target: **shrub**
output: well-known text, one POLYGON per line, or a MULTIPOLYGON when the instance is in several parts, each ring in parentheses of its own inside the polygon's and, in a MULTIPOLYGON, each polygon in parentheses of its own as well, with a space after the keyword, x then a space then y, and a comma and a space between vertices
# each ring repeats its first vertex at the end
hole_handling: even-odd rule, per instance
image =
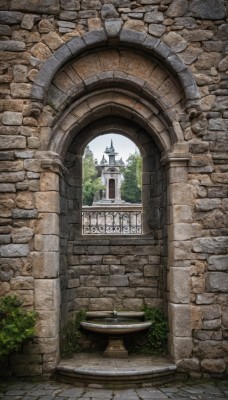
POLYGON ((34 328, 37 317, 37 313, 33 311, 28 311, 22 308, 23 302, 16 296, 5 296, 0 299, 0 359, 3 359, 13 351, 17 351, 20 350, 22 344, 26 339, 31 338, 34 334, 34 328))
POLYGON ((79 340, 81 336, 81 327, 80 322, 85 320, 86 318, 86 311, 82 310, 76 314, 72 319, 68 321, 62 330, 61 335, 61 353, 63 357, 69 357, 73 355, 73 354, 81 351, 81 346, 80 348, 79 340))
POLYGON ((151 327, 148 330, 147 336, 147 340, 142 350, 143 353, 151 355, 157 355, 166 354, 168 349, 167 338, 168 340, 168 324, 163 310, 159 308, 152 308, 144 305, 143 309, 145 317, 145 320, 151 321, 152 323, 151 327))

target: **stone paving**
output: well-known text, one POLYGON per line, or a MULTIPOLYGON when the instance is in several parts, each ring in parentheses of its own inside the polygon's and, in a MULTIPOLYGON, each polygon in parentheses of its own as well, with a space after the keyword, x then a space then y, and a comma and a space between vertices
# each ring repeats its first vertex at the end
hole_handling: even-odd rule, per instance
POLYGON ((53 381, 43 382, 30 382, 18 381, 20 382, 0 383, 0 399, 9 400, 50 400, 54 399, 61 400, 157 400, 167 399, 180 400, 205 400, 228 399, 228 381, 206 382, 186 382, 160 386, 159 388, 151 387, 152 388, 127 389, 121 390, 101 389, 89 387, 85 388, 81 387, 76 387, 71 385, 53 381))

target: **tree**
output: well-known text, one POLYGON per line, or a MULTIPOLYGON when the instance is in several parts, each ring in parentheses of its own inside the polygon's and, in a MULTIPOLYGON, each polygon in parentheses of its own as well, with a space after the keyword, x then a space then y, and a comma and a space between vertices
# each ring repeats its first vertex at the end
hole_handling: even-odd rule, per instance
POLYGON ((130 155, 127 161, 127 165, 123 173, 124 181, 122 182, 121 189, 121 198, 126 201, 132 203, 137 203, 141 202, 141 174, 142 164, 141 157, 136 151, 135 153, 130 155))
POLYGON ((89 146, 87 146, 84 153, 83 160, 83 205, 87 205, 91 206, 92 205, 95 193, 104 188, 102 184, 101 179, 98 175, 98 170, 96 166, 96 161, 94 158, 93 152, 89 149, 89 146))

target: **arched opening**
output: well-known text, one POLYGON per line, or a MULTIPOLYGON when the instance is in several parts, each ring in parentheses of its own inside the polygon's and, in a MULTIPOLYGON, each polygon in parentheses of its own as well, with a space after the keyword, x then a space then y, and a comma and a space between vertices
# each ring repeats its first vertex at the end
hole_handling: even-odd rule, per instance
MULTIPOLYGON (((167 256, 167 171, 161 164, 161 151, 145 129, 136 123, 132 124, 128 117, 123 118, 114 114, 106 118, 98 119, 93 123, 89 123, 82 131, 75 135, 66 152, 64 163, 67 167, 67 174, 62 178, 61 213, 61 263, 64 267, 60 277, 62 281, 61 323, 63 326, 69 317, 82 309, 89 311, 112 311, 113 309, 129 311, 140 311, 143 305, 167 309, 167 256), (89 143, 89 139, 114 130, 130 138, 141 151, 142 159, 142 208, 143 232, 137 232, 133 235, 125 234, 124 239, 118 235, 89 235, 86 231, 82 236, 81 217, 82 206, 80 201, 82 188, 82 157, 85 146, 89 143)), ((133 220, 132 225, 136 224, 133 220)))
MULTIPOLYGON (((88 38, 83 43, 78 39, 71 41, 75 52, 75 60, 71 61, 73 55, 66 56, 65 61, 70 61, 62 67, 64 56, 57 53, 53 64, 61 59, 58 65, 59 72, 54 76, 46 97, 51 108, 44 109, 43 119, 51 129, 42 130, 41 136, 42 148, 58 153, 67 172, 61 177, 60 194, 61 201, 60 224, 60 278, 62 283, 61 306, 61 325, 74 313, 82 308, 93 311, 119 309, 138 310, 143 304, 160 305, 169 310, 170 322, 171 354, 175 357, 180 357, 176 351, 182 339, 178 337, 177 318, 178 313, 175 303, 190 303, 187 294, 182 301, 174 291, 169 293, 167 282, 168 269, 173 266, 176 259, 176 247, 180 238, 175 230, 175 218, 173 205, 182 204, 183 197, 177 196, 183 188, 187 186, 185 173, 179 178, 177 173, 180 169, 185 172, 186 163, 188 159, 188 148, 179 120, 185 111, 186 101, 189 108, 196 103, 199 95, 191 74, 183 64, 166 46, 154 44, 147 35, 135 33, 136 45, 125 39, 125 34, 121 32, 117 50, 115 42, 111 42, 110 48, 104 48, 105 39, 95 38, 88 46, 88 52, 84 52, 88 38), (81 236, 81 229, 82 153, 87 143, 95 137, 113 129, 134 140, 140 149, 143 158, 142 191, 144 200, 143 207, 143 215, 144 233, 143 238, 128 238, 124 241, 107 237, 103 240, 86 239, 81 236)), ((39 74, 37 81, 38 87, 34 86, 33 99, 37 100, 43 96, 47 81, 39 74)), ((184 331, 184 339, 191 340, 190 333, 184 331)), ((172 269, 171 279, 175 280, 176 269, 172 269)), ((48 76, 48 82, 52 79, 54 73, 48 76)))

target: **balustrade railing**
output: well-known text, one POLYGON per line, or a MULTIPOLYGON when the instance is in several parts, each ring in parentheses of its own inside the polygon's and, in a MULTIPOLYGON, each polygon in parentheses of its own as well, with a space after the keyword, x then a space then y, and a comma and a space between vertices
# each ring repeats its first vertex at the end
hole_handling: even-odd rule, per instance
POLYGON ((137 207, 137 206, 125 208, 126 207, 104 207, 100 208, 88 207, 83 207, 82 212, 82 233, 85 235, 93 235, 97 234, 102 235, 135 235, 142 234, 142 217, 141 219, 142 211, 141 206, 137 207))

